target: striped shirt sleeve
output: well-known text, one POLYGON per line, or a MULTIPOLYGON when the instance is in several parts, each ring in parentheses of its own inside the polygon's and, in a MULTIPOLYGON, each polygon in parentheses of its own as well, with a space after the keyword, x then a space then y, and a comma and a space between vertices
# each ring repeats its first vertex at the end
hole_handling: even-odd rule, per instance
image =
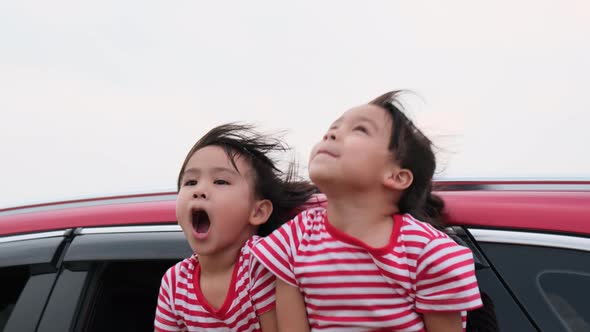
POLYGON ((303 221, 306 212, 303 212, 292 220, 284 224, 278 229, 258 242, 253 249, 253 253, 257 260, 267 268, 273 275, 292 286, 297 287, 297 283, 293 268, 293 256, 299 243, 301 235, 302 219, 303 221))
POLYGON ((251 264, 250 281, 251 279, 251 297, 257 317, 275 308, 275 283, 276 279, 274 275, 267 269, 258 260, 253 258, 251 264))
POLYGON ((416 311, 421 312, 449 312, 470 310, 480 307, 482 304, 476 280, 472 252, 467 248, 456 244, 450 237, 436 237, 425 246, 417 261, 416 282, 416 311))
POLYGON ((166 272, 162 279, 158 297, 156 313, 154 324, 155 328, 160 331, 181 331, 182 327, 177 323, 181 320, 174 310, 173 299, 174 291, 172 286, 175 284, 175 273, 177 266, 173 266, 166 272))

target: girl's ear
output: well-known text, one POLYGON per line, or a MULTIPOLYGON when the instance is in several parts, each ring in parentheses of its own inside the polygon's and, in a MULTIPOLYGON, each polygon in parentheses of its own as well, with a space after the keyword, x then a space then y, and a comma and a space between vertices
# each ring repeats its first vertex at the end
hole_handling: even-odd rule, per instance
POLYGON ((413 181, 413 173, 408 169, 397 168, 387 175, 384 181, 384 184, 388 189, 396 191, 402 191, 410 187, 413 181))
POLYGON ((269 200, 265 199, 261 200, 255 202, 255 205, 250 218, 250 224, 255 225, 253 226, 258 226, 265 223, 269 218, 273 210, 273 203, 269 200))

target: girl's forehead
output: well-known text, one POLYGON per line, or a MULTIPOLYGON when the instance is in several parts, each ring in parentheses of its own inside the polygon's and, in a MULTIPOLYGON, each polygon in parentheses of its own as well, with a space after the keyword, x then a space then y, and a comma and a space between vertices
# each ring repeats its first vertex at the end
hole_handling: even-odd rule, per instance
POLYGON ((192 155, 187 164, 187 168, 191 167, 194 168, 210 169, 227 168, 236 171, 240 174, 245 174, 250 171, 251 166, 248 160, 238 153, 230 153, 230 156, 225 149, 219 146, 213 145, 206 146, 198 150, 192 155))
POLYGON ((370 121, 374 122, 378 124, 383 124, 385 123, 390 124, 392 120, 391 117, 386 110, 378 106, 369 104, 368 104, 358 106, 346 111, 337 119, 332 123, 337 124, 346 121, 370 121))

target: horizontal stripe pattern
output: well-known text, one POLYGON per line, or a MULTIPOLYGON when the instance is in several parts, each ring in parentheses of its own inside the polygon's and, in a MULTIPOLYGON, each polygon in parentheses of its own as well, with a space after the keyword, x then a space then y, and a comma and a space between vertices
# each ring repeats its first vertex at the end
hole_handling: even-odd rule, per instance
POLYGON ((198 279, 199 263, 196 256, 183 260, 169 269, 162 278, 154 324, 155 328, 161 331, 215 331, 219 332, 236 331, 261 331, 258 316, 273 309, 275 305, 275 277, 257 260, 251 254, 252 247, 259 237, 253 237, 245 244, 240 253, 236 268, 237 270, 228 294, 229 306, 215 310, 207 304, 198 289, 198 279))
POLYGON ((313 331, 375 331, 379 330, 412 331, 425 331, 421 313, 436 312, 461 312, 464 329, 466 324, 466 311, 481 307, 481 301, 475 275, 472 253, 469 249, 459 245, 442 232, 408 214, 393 216, 394 224, 390 245, 382 248, 371 248, 341 232, 334 230, 327 220, 325 207, 319 207, 306 210, 258 243, 252 251, 255 257, 274 274, 287 283, 300 288, 304 297, 310 326, 313 331))

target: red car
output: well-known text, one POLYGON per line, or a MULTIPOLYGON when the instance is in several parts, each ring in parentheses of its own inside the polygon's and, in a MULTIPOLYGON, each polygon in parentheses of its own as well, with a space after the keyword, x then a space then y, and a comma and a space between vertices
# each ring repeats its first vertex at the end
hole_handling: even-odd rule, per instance
MULTIPOLYGON (((100 198, 0 209, 0 331, 153 331, 153 320, 160 279, 167 267, 192 254, 175 220, 175 193, 152 194, 100 198)), ((437 182, 446 205, 445 214, 449 233, 460 243, 471 248, 475 257, 478 280, 485 307, 468 315, 468 331, 590 331, 590 306, 586 304, 590 298, 590 181, 573 182, 437 182)))

